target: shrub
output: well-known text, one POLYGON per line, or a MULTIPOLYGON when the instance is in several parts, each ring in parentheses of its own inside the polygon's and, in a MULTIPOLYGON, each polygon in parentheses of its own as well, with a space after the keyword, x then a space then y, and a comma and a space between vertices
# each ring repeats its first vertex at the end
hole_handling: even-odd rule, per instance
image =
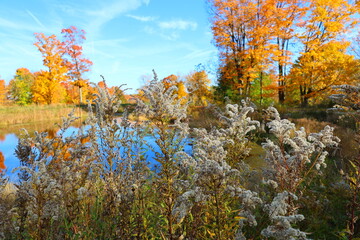
MULTIPOLYGON (((143 91, 143 99, 138 99, 135 114, 146 121, 130 121, 125 110, 120 119, 115 117, 120 105, 117 97, 108 93, 106 89, 98 89, 94 109, 89 108, 90 114, 85 126, 69 135, 69 127, 74 119, 71 115, 63 121, 59 134, 36 133, 34 138, 25 133, 18 145, 16 153, 22 164, 17 170, 20 175, 13 201, 1 194, 0 203, 1 216, 0 237, 7 239, 220 239, 306 239, 308 235, 299 229, 304 218, 304 202, 314 189, 314 179, 321 178, 322 169, 326 167, 327 148, 338 144, 338 139, 333 136, 332 128, 327 126, 321 132, 307 134, 304 129, 297 130, 294 124, 280 117, 275 108, 268 108, 269 120, 267 124, 270 136, 263 145, 268 165, 263 173, 264 181, 249 184, 251 169, 242 161, 250 152, 250 134, 261 125, 248 116, 255 109, 247 104, 226 106, 224 113, 219 113, 223 126, 210 129, 190 129, 187 123, 186 107, 176 95, 175 87, 165 88, 155 75, 154 79, 143 91), (156 168, 146 162, 149 148, 155 153, 156 168), (184 153, 183 148, 190 140, 193 146, 192 153, 184 153)), ((3 193, 6 180, 1 176, 0 192, 3 193)))

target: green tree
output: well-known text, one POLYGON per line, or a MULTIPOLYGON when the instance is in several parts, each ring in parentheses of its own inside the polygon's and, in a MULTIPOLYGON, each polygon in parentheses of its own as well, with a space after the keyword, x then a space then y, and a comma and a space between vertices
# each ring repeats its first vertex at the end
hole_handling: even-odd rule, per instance
POLYGON ((34 83, 35 78, 34 74, 30 72, 27 68, 18 68, 14 77, 10 82, 9 85, 9 91, 11 99, 16 103, 20 105, 26 105, 32 103, 32 94, 31 90, 32 86, 34 83))

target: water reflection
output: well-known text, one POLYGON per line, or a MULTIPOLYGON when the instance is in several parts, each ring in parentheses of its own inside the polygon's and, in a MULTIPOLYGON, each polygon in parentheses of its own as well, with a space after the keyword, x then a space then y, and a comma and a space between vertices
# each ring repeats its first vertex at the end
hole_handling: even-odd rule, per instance
MULTIPOLYGON (((11 181, 15 181, 18 179, 17 174, 12 174, 12 170, 20 165, 19 161, 15 155, 15 151, 18 141, 18 139, 24 135, 24 128, 31 135, 29 136, 34 136, 35 131, 40 132, 46 131, 48 133, 48 137, 54 138, 59 130, 59 126, 53 122, 37 122, 39 123, 23 124, 19 124, 7 126, 0 127, 0 171, 4 171, 9 176, 11 181)), ((82 125, 82 121, 75 121, 72 126, 69 130, 70 133, 74 132, 82 125)))
MULTIPOLYGON (((29 134, 34 137, 34 131, 41 132, 48 132, 47 138, 55 138, 59 132, 60 128, 53 123, 41 123, 43 124, 26 125, 14 127, 5 128, 0 128, 0 132, 4 133, 4 141, 0 143, 0 150, 3 154, 4 159, 4 163, 6 167, 6 175, 10 176, 10 181, 14 182, 18 181, 18 174, 12 172, 16 167, 20 166, 20 162, 15 155, 15 151, 18 141, 18 139, 22 137, 24 133, 21 129, 26 128, 29 134), (6 130, 8 132, 6 135, 6 130)), ((151 136, 145 137, 145 141, 150 145, 149 149, 145 152, 145 156, 148 163, 150 167, 154 167, 157 163, 155 160, 155 152, 160 150, 155 141, 151 136)), ((61 145, 61 153, 64 160, 72 160, 71 152, 68 150, 73 147, 70 145, 61 145)), ((81 122, 74 122, 73 126, 67 129, 64 135, 65 137, 77 132, 81 125, 81 122)), ((192 149, 190 145, 186 145, 184 150, 188 153, 191 153, 192 149)), ((79 140, 83 144, 85 144, 91 140, 88 138, 84 138, 79 140)), ((56 140, 53 144, 59 144, 56 140)))
POLYGON ((2 172, 2 170, 6 168, 5 164, 5 160, 4 156, 2 152, 0 152, 0 172, 2 172))

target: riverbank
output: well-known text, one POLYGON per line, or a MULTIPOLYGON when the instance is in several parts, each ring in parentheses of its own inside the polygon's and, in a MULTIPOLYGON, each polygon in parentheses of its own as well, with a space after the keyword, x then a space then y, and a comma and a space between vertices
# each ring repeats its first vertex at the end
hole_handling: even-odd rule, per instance
POLYGON ((66 117, 71 111, 75 111, 75 115, 84 118, 87 116, 87 112, 82 109, 77 107, 74 105, 34 105, 24 106, 12 105, 10 106, 0 106, 0 127, 4 127, 17 124, 25 124, 38 122, 45 121, 59 121, 60 123, 62 117, 66 117))

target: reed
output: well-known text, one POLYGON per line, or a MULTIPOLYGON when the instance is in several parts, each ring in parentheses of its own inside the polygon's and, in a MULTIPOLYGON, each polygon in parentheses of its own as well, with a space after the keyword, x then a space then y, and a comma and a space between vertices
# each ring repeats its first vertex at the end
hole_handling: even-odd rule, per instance
POLYGON ((5 126, 17 124, 31 123, 43 121, 55 121, 59 120, 60 121, 62 117, 66 117, 70 112, 74 110, 76 115, 82 118, 87 116, 86 112, 82 109, 78 108, 74 105, 36 105, 22 106, 12 105, 10 106, 0 106, 0 127, 5 126))

